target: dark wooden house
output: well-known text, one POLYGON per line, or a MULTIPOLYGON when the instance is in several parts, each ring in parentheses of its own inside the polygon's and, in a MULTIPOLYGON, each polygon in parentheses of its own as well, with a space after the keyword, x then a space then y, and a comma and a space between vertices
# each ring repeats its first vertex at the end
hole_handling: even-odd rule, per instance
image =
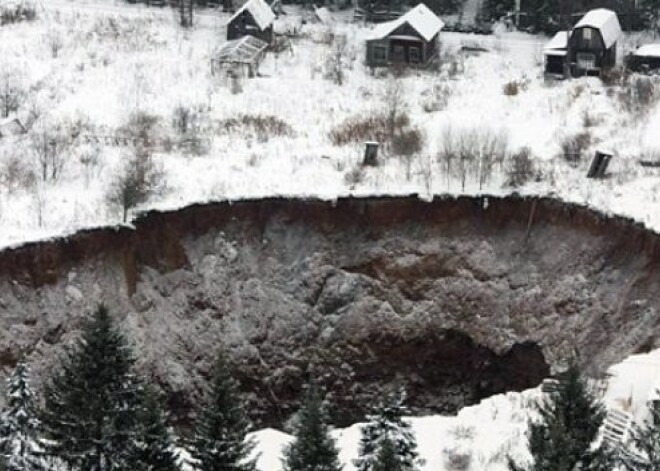
POLYGON ((544 59, 544 71, 546 75, 558 77, 564 75, 564 66, 566 61, 568 40, 569 34, 567 31, 559 31, 543 49, 544 59))
POLYGON ((617 43, 621 36, 622 32, 617 15, 613 11, 605 9, 595 9, 583 16, 573 29, 568 40, 567 51, 567 59, 570 65, 571 76, 600 75, 616 65, 616 55, 617 43))
POLYGON ((637 49, 632 55, 628 57, 628 67, 634 71, 645 73, 656 73, 660 72, 660 44, 648 44, 637 49))
POLYGON ((438 49, 437 45, 439 34, 445 24, 426 5, 420 4, 396 20, 377 25, 367 43, 367 54, 366 61, 368 66, 373 67, 386 66, 394 64, 416 65, 423 66, 437 57, 438 49))
POLYGON ((238 39, 245 36, 252 36, 265 42, 269 45, 273 43, 273 25, 275 18, 275 14, 268 4, 263 0, 250 0, 236 11, 227 24, 227 40, 230 41, 238 39))

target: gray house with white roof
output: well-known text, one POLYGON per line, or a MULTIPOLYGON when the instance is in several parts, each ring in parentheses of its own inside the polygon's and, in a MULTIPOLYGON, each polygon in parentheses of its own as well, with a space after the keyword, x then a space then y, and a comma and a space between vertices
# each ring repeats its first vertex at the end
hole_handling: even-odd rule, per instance
POLYGON ((568 43, 568 57, 572 76, 593 75, 599 75, 616 65, 616 55, 617 43, 623 33, 617 16, 613 11, 605 9, 597 9, 589 12, 576 24, 571 33, 568 43))
POLYGON ((269 5, 263 0, 249 0, 231 17, 227 25, 227 40, 232 41, 247 36, 252 36, 263 41, 269 45, 273 43, 273 26, 275 18, 275 14, 269 5))
POLYGON ((386 66, 394 64, 421 65, 427 64, 437 56, 437 45, 439 34, 445 24, 426 5, 420 4, 396 20, 378 24, 367 41, 367 51, 366 64, 371 67, 386 66))

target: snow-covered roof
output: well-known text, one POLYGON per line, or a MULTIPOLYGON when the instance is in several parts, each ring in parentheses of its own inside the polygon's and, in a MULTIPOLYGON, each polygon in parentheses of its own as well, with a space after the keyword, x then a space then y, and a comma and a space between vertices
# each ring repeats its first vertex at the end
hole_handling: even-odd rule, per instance
POLYGON ((214 55, 214 60, 223 63, 231 63, 250 64, 256 61, 261 53, 268 47, 267 43, 250 35, 235 40, 226 42, 218 49, 214 55))
POLYGON ((618 39, 621 36, 622 32, 617 14, 610 10, 601 8, 590 11, 582 17, 582 19, 575 25, 575 29, 583 27, 589 27, 597 29, 601 32, 606 48, 610 48, 618 39))
POLYGON ((430 41, 444 26, 443 21, 437 16, 424 4, 420 4, 397 19, 377 25, 369 39, 383 39, 400 27, 406 23, 418 32, 426 41, 430 41))
POLYGON ((274 21, 276 16, 268 4, 263 0, 249 0, 230 18, 229 23, 230 23, 245 11, 248 11, 252 16, 257 24, 262 30, 268 28, 274 21))
POLYGON ((660 58, 660 44, 649 44, 640 47, 635 51, 634 55, 638 57, 653 57, 660 58))
POLYGON ((565 55, 568 43, 568 31, 558 31, 553 37, 544 47, 543 51, 545 55, 565 55))

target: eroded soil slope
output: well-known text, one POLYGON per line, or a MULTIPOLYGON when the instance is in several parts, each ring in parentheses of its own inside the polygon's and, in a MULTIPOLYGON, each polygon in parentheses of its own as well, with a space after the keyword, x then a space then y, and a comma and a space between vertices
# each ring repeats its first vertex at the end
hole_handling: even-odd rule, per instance
POLYGON ((122 322, 139 353, 139 369, 167 391, 171 410, 184 425, 203 385, 214 353, 224 347, 261 424, 279 424, 290 416, 305 381, 314 377, 334 393, 337 420, 345 423, 357 419, 384 387, 404 382, 417 412, 451 411, 490 394, 533 386, 575 351, 594 372, 628 354, 657 345, 658 322, 655 307, 660 296, 658 236, 626 220, 607 217, 551 200, 461 198, 426 202, 411 198, 349 199, 336 201, 267 200, 197 206, 170 213, 150 213, 137 220, 135 229, 95 230, 68 239, 31 245, 0 253, 0 362, 6 373, 21 353, 29 357, 40 381, 66 343, 75 337, 80 322, 99 300, 106 302, 122 322))

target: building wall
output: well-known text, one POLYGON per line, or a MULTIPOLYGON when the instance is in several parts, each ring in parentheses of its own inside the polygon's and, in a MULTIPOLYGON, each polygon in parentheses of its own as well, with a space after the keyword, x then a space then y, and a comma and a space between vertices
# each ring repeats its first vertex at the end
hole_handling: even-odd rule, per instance
POLYGON ((393 32, 387 37, 383 39, 367 41, 367 55, 366 59, 367 63, 370 67, 386 66, 395 62, 411 63, 411 59, 414 55, 413 48, 418 49, 418 55, 419 59, 418 64, 422 65, 427 63, 437 55, 437 48, 438 34, 431 41, 427 41, 422 38, 416 30, 405 24, 393 32), (408 36, 418 38, 420 41, 395 38, 398 36, 408 36), (397 56, 402 57, 402 59, 397 59, 397 56))
POLYGON ((586 73, 594 73, 611 68, 616 64, 616 43, 610 48, 606 50, 600 30, 588 27, 574 29, 569 41, 569 58, 572 70, 574 75, 583 75, 586 73), (589 68, 584 65, 590 62, 590 55, 593 60, 593 63, 589 68))

